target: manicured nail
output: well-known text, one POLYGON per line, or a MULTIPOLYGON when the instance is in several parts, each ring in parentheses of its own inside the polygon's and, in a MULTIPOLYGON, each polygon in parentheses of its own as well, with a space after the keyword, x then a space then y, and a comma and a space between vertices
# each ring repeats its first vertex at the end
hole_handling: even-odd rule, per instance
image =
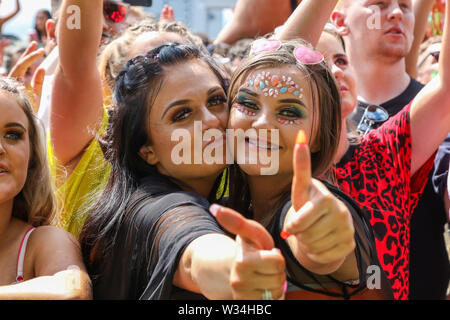
POLYGON ((221 208, 221 206, 216 204, 212 204, 209 209, 211 213, 214 217, 216 217, 217 213, 221 208))
POLYGON ((283 293, 285 294, 286 293, 288 284, 286 280, 283 286, 283 293))
POLYGON ((302 145, 307 144, 307 139, 306 134, 304 130, 299 130, 298 134, 297 132, 296 140, 296 144, 302 145))
POLYGON ((281 238, 284 240, 285 240, 291 236, 287 231, 283 230, 282 230, 280 234, 281 238))

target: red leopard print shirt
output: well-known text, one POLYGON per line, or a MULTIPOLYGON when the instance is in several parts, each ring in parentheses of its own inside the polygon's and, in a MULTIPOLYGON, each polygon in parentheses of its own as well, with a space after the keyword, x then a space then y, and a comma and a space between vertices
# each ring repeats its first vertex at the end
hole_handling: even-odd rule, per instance
POLYGON ((433 166, 434 156, 429 159, 414 176, 410 179, 411 151, 411 141, 409 116, 410 104, 400 112, 377 129, 370 132, 365 136, 360 145, 356 147, 353 156, 349 162, 337 164, 335 172, 340 189, 359 203, 373 228, 378 256, 381 264, 391 283, 395 299, 407 300, 409 291, 409 268, 410 218, 427 181, 429 172, 433 166))

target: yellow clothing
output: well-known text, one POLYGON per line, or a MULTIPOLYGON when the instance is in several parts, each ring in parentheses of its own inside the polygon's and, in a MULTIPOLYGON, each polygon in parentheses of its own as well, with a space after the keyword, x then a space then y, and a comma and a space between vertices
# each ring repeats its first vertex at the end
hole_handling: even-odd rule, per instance
MULTIPOLYGON (((55 186, 57 186, 56 193, 59 211, 57 226, 71 233, 78 238, 88 214, 87 208, 90 206, 104 188, 111 172, 111 165, 105 159, 97 138, 94 138, 83 153, 82 157, 74 170, 68 178, 62 167, 58 165, 57 160, 54 155, 50 140, 50 136, 48 133, 47 140, 47 148, 51 177, 55 186), (68 179, 61 184, 62 179, 68 179)), ((105 133, 108 122, 108 114, 105 110, 99 134, 105 133)))

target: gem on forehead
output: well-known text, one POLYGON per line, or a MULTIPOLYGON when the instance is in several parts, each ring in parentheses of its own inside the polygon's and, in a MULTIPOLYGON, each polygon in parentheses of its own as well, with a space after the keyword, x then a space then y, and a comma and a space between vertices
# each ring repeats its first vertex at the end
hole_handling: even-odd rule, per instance
POLYGON ((273 87, 274 85, 274 87, 278 85, 280 82, 280 80, 278 76, 273 76, 271 80, 272 84, 273 87))
POLYGON ((262 72, 254 76, 248 81, 247 85, 254 86, 259 88, 263 91, 265 96, 270 96, 276 98, 280 93, 284 93, 288 92, 297 96, 302 92, 303 92, 303 88, 299 88, 299 87, 290 76, 281 75, 281 76, 276 75, 272 75, 270 71, 260 71, 262 72))

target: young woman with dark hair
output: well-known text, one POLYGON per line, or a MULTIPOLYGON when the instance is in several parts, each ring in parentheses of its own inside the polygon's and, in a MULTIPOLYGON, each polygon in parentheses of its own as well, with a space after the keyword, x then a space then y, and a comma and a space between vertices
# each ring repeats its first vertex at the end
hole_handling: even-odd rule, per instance
MULTIPOLYGON (((112 122, 104 141, 106 145, 106 158, 112 165, 110 178, 100 198, 93 208, 81 234, 81 240, 85 259, 94 282, 94 297, 101 299, 153 299, 196 298, 202 297, 223 299, 240 298, 261 299, 261 284, 273 289, 273 297, 281 298, 284 279, 284 261, 281 255, 267 246, 263 257, 255 254, 237 269, 234 263, 239 245, 222 231, 208 211, 209 205, 221 198, 225 189, 219 190, 227 159, 210 164, 194 164, 196 123, 201 125, 201 135, 208 130, 220 131, 224 137, 228 114, 226 103, 226 82, 212 59, 205 56, 195 47, 176 44, 166 44, 151 51, 146 55, 130 59, 119 75, 115 90, 116 106, 113 113, 112 122), (176 164, 173 159, 173 150, 178 143, 171 138, 176 130, 184 132, 190 148, 182 151, 189 154, 187 163, 176 164), (245 281, 248 286, 232 287, 230 275, 252 271, 245 281), (196 79, 195 85, 189 80, 196 79)), ((202 152, 212 144, 216 146, 224 143, 224 139, 203 141, 200 147, 202 152)), ((258 235, 254 234, 254 238, 247 242, 257 242, 258 235)), ((270 239, 267 233, 263 237, 270 239)))

